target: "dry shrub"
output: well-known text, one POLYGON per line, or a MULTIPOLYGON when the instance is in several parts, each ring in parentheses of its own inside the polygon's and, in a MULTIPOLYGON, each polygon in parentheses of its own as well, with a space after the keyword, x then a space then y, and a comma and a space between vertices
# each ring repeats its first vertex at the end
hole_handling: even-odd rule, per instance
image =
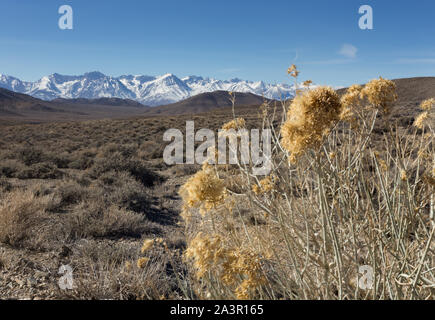
POLYGON ((90 187, 89 191, 92 199, 101 199, 109 206, 114 204, 139 213, 146 213, 150 208, 150 204, 151 200, 145 187, 133 177, 133 176, 126 172, 109 171, 101 175, 90 187))
POLYGON ((136 266, 136 262, 139 258, 139 251, 136 245, 122 242, 110 243, 103 243, 90 241, 80 246, 75 260, 72 264, 74 271, 74 289, 70 291, 63 291, 59 293, 60 298, 87 299, 95 299, 99 300, 106 299, 131 300, 147 299, 178 298, 177 291, 177 283, 174 275, 169 272, 168 267, 170 260, 166 251, 162 249, 150 253, 147 268, 140 268, 136 266))
POLYGON ((131 158, 135 156, 136 156, 138 147, 136 146, 138 145, 130 144, 123 144, 109 143, 100 149, 99 153, 98 153, 97 157, 102 158, 110 158, 115 154, 119 153, 122 157, 127 158, 131 158))
POLYGON ((176 177, 190 176, 195 174, 198 170, 199 169, 199 165, 185 165, 181 166, 177 166, 173 167, 172 172, 176 177))
POLYGON ((78 205, 73 211, 66 216, 64 224, 65 232, 69 238, 75 239, 93 237, 99 238, 106 237, 139 237, 147 231, 147 224, 143 215, 113 205, 108 207, 101 202, 85 200, 78 205))
POLYGON ((162 158, 165 146, 164 144, 163 144, 159 141, 145 141, 139 148, 138 152, 138 156, 140 159, 147 160, 162 158))
POLYGON ((11 259, 10 255, 7 254, 4 250, 5 249, 0 248, 0 271, 1 271, 8 268, 9 267, 11 263, 11 259))
POLYGON ((74 181, 63 181, 56 190, 56 194, 59 199, 59 206, 64 207, 76 204, 88 196, 88 190, 82 187, 81 185, 74 181))
POLYGON ((16 247, 28 246, 37 244, 44 226, 46 219, 46 215, 45 211, 50 199, 48 196, 44 197, 37 197, 30 191, 17 190, 5 195, 0 205, 0 242, 16 247))
MULTIPOLYGON (((257 290, 265 283, 266 279, 261 267, 261 257, 251 250, 243 248, 237 245, 230 246, 222 240, 222 237, 218 235, 204 235, 201 231, 190 242, 185 254, 186 258, 193 260, 196 272, 195 276, 199 279, 202 279, 210 277, 209 281, 219 280, 233 291, 237 299, 249 299, 257 295, 257 290)), ((217 297, 221 294, 216 291, 212 293, 217 297)), ((224 296, 221 298, 228 298, 224 296)))
POLYGON ((95 179, 99 177, 103 174, 110 171, 127 172, 129 173, 144 185, 148 187, 152 186, 161 180, 160 176, 147 168, 147 165, 143 162, 137 159, 124 157, 121 152, 115 152, 111 154, 109 158, 99 158, 96 160, 89 173, 91 177, 95 179))
MULTIPOLYGON (((416 124, 423 131, 419 134, 415 128, 399 128, 385 121, 380 136, 376 137, 375 126, 380 110, 384 118, 390 111, 396 96, 393 82, 381 78, 372 81, 364 87, 352 86, 341 100, 330 88, 319 88, 302 94, 295 98, 286 117, 280 119, 274 114, 263 113, 264 128, 272 129, 272 169, 268 177, 254 177, 250 166, 240 168, 234 175, 244 187, 234 189, 227 178, 221 182, 225 175, 218 168, 200 171, 181 188, 185 211, 184 215, 188 245, 186 253, 192 275, 191 284, 197 296, 205 298, 230 299, 236 298, 263 299, 432 299, 435 282, 435 255, 434 186, 431 179, 435 162, 433 122, 427 121, 433 102, 424 102, 422 108, 425 113, 416 124), (373 283, 361 286, 361 267, 372 270, 373 283), (244 268, 247 261, 254 268, 244 268), (256 269, 255 276, 249 273, 256 269)), ((296 68, 291 68, 290 73, 296 77, 296 68)))
POLYGON ((18 172, 22 172, 24 170, 25 166, 20 162, 16 160, 10 159, 8 160, 3 160, 0 165, 0 175, 7 178, 11 178, 15 177, 18 172))
POLYGON ((68 166, 69 168, 74 169, 81 170, 85 170, 91 167, 94 163, 94 157, 96 156, 96 152, 97 151, 93 150, 86 149, 79 152, 73 153, 75 154, 71 156, 71 160, 68 166))
POLYGON ((16 159, 20 160, 22 162, 27 166, 29 166, 43 162, 47 160, 47 157, 45 153, 41 150, 37 148, 31 147, 24 147, 19 149, 18 149, 16 153, 16 159))
POLYGON ((58 179, 64 176, 63 172, 59 170, 56 166, 52 164, 47 162, 48 163, 40 163, 32 164, 29 168, 24 168, 20 171, 16 173, 16 177, 20 179, 58 179))
POLYGON ((2 193, 11 191, 13 187, 11 183, 5 178, 4 177, 0 177, 0 194, 2 193))
POLYGON ((87 187, 84 187, 77 182, 73 180, 62 180, 55 185, 51 187, 46 184, 42 183, 35 184, 32 189, 36 196, 51 195, 51 201, 47 209, 51 212, 57 212, 66 210, 79 203, 87 197, 89 191, 87 187))
POLYGON ((67 152, 45 152, 46 161, 49 162, 55 166, 60 169, 64 169, 68 168, 71 161, 71 154, 67 152))

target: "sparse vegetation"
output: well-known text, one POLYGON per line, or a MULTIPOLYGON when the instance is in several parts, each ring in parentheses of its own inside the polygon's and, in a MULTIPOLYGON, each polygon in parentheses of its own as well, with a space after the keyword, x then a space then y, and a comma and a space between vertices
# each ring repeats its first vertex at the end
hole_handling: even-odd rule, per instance
MULTIPOLYGON (((394 82, 379 78, 365 86, 356 86, 337 92, 329 88, 299 91, 296 99, 278 104, 270 102, 254 107, 216 110, 209 114, 170 116, 155 118, 26 124, 9 123, 0 126, 0 270, 6 274, 7 283, 0 283, 0 298, 118 299, 434 299, 434 169, 433 99, 422 102, 421 116, 408 113, 403 117, 398 116, 394 82), (268 176, 253 176, 250 166, 226 165, 189 165, 168 167, 162 160, 164 131, 169 128, 185 129, 185 120, 195 120, 195 128, 272 128, 273 151, 272 170, 268 176), (76 287, 68 292, 57 288, 57 269, 64 264, 72 265, 76 287), (361 266, 369 266, 374 270, 373 289, 362 289, 359 285, 361 266), (37 285, 26 281, 30 276, 36 279, 37 285)), ((295 66, 288 72, 296 78, 299 73, 295 66)))
MULTIPOLYGON (((169 167, 162 160, 164 146, 162 142, 163 132, 169 127, 184 128, 187 115, 178 117, 144 118, 125 120, 108 120, 62 123, 0 125, 0 204, 1 210, 0 245, 1 261, 15 261, 2 268, 12 275, 7 285, 0 285, 0 296, 10 298, 44 297, 48 298, 141 299, 179 298, 186 296, 178 287, 185 270, 180 254, 186 245, 182 229, 178 225, 178 209, 181 203, 177 193, 179 186, 197 170, 198 165, 169 167), (69 293, 57 288, 58 268, 63 264, 70 264, 74 269, 77 288, 69 293), (146 254, 149 259, 144 269, 137 268, 143 238, 164 238, 165 246, 161 245, 146 254), (36 290, 26 283, 27 279, 31 274, 40 275, 41 269, 50 271, 40 278, 42 288, 36 290), (20 273, 17 284, 12 274, 20 273), (180 275, 175 275, 174 267, 180 275)), ((215 119, 201 116, 195 117, 198 124, 218 129, 221 122, 230 117, 225 110, 215 119)))
POLYGON ((36 197, 32 192, 28 191, 17 190, 6 194, 2 199, 0 206, 0 242, 16 247, 21 247, 25 245, 30 246, 37 245, 37 242, 40 238, 46 216, 45 210, 49 201, 49 197, 36 197))

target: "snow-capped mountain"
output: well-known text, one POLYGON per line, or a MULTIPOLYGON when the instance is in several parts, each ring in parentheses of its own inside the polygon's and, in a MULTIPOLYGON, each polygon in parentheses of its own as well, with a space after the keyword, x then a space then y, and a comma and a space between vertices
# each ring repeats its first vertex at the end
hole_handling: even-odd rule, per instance
POLYGON ((135 99, 146 105, 153 106, 167 104, 180 101, 191 96, 191 88, 185 83, 173 74, 166 74, 159 77, 143 79, 143 76, 134 76, 133 80, 128 80, 122 76, 117 79, 126 86, 130 91, 135 93, 136 97, 135 99))
POLYGON ((9 76, 0 74, 0 86, 13 91, 26 94, 45 100, 52 100, 58 98, 71 99, 82 98, 93 99, 109 97, 135 100, 145 105, 156 106, 177 102, 198 94, 220 90, 247 93, 251 93, 273 99, 285 99, 294 96, 294 86, 285 84, 267 84, 261 81, 255 82, 237 79, 225 80, 219 80, 197 76, 190 76, 181 79, 172 74, 166 74, 158 77, 142 75, 125 75, 118 77, 107 76, 99 72, 92 72, 77 76, 60 75, 56 73, 42 78, 35 82, 28 82, 9 76))

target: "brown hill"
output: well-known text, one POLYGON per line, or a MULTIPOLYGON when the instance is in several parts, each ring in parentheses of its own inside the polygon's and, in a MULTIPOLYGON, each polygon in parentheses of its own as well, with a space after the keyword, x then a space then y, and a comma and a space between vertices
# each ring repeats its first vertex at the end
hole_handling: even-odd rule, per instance
MULTIPOLYGON (((228 91, 214 91, 216 92, 205 93, 197 95, 176 103, 152 108, 146 110, 145 115, 156 115, 160 114, 165 115, 193 114, 206 112, 218 108, 229 107, 232 105, 228 91)), ((235 93, 235 99, 236 106, 260 105, 267 99, 250 93, 235 93)))
POLYGON ((12 114, 19 115, 23 112, 29 111, 36 112, 34 111, 53 112, 58 111, 48 102, 23 94, 17 93, 6 89, 0 88, 0 114, 12 114))
MULTIPOLYGON (((414 78, 406 78, 393 80, 397 86, 397 91, 399 98, 396 104, 395 117, 412 118, 419 112, 418 105, 424 100, 435 96, 435 77, 418 77, 414 78)), ((168 115, 191 114, 195 114, 207 112, 219 108, 231 107, 231 103, 229 95, 227 91, 218 91, 214 92, 201 94, 176 103, 147 109, 144 115, 168 115)), ((258 106, 262 104, 265 99, 256 95, 248 93, 236 93, 236 106, 258 106)), ((342 93, 347 89, 340 89, 339 92, 342 93)))
POLYGON ((114 98, 104 97, 105 98, 91 99, 80 98, 74 99, 66 99, 60 98, 52 100, 53 103, 67 105, 89 105, 112 106, 125 106, 142 108, 146 106, 136 101, 129 99, 114 98))
POLYGON ((0 119, 4 121, 44 122, 49 121, 90 120, 93 119, 116 118, 122 118, 134 116, 141 114, 146 107, 136 101, 113 98, 105 98, 92 100, 86 99, 76 99, 72 100, 64 99, 59 99, 52 101, 44 101, 27 95, 14 92, 6 89, 0 88, 0 119))
MULTIPOLYGON (((407 126, 413 123, 415 118, 421 111, 419 106, 422 101, 431 98, 435 98, 435 77, 416 77, 412 78, 405 78, 392 80, 396 83, 396 90, 398 98, 394 108, 392 110, 391 119, 399 121, 403 125, 407 126)), ((346 88, 337 90, 341 94, 346 91, 346 88)))
MULTIPOLYGON (((406 78, 396 79, 392 80, 396 83, 397 89, 398 99, 397 104, 400 105, 412 103, 419 103, 424 100, 435 97, 435 77, 416 77, 412 78, 406 78)), ((338 90, 339 93, 343 93, 348 89, 344 88, 338 90)))
POLYGON ((397 86, 398 101, 396 103, 396 109, 394 113, 403 117, 415 117, 416 114, 420 112, 419 106, 422 101, 431 98, 435 98, 435 77, 422 77, 418 78, 412 78, 400 79, 394 80, 397 86))

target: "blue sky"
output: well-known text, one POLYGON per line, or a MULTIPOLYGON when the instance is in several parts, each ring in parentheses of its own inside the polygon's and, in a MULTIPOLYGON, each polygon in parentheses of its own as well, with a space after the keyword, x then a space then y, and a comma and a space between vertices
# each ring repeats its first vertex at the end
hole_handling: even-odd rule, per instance
POLYGON ((404 1, 400 0, 314 0, 310 1, 274 0, 161 0, 157 1, 139 0, 42 0, 0 0, 0 73, 12 75, 25 80, 35 80, 50 73, 77 74, 97 70, 109 75, 136 74, 156 75, 173 73, 179 76, 200 75, 222 79, 239 78, 251 80, 263 80, 271 83, 288 81, 285 69, 294 62, 301 69, 301 80, 312 79, 315 83, 339 86, 365 82, 381 75, 388 78, 435 75, 435 0, 404 1), (62 30, 58 29, 59 7, 65 4, 71 5, 74 11, 74 30, 62 30), (372 5, 374 12, 374 30, 359 30, 359 7, 365 4, 372 5))

